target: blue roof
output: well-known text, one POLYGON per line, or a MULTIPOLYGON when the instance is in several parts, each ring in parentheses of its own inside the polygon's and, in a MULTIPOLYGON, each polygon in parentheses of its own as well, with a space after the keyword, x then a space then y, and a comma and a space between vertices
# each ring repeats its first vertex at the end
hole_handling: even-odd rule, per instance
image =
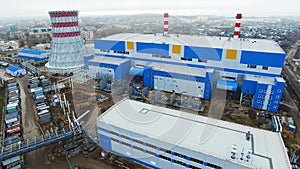
POLYGON ((39 55, 45 53, 45 51, 38 50, 26 49, 22 49, 24 50, 19 50, 18 53, 25 53, 39 55))
POLYGON ((7 69, 13 72, 21 69, 25 69, 19 66, 9 66, 5 69, 7 69))
POLYGON ((28 56, 18 55, 18 58, 21 59, 28 60, 41 61, 45 61, 49 58, 47 56, 45 57, 38 57, 32 56, 34 57, 28 56))
POLYGON ((134 67, 130 69, 130 74, 133 75, 139 76, 143 76, 144 70, 145 69, 141 68, 134 67))
POLYGON ((220 79, 219 79, 217 83, 217 88, 226 90, 235 91, 237 90, 238 82, 232 81, 228 81, 220 79))

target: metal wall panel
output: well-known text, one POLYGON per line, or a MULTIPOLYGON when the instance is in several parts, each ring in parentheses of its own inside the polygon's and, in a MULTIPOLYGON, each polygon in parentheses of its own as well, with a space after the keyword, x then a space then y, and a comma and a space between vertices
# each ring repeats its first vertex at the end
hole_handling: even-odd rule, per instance
POLYGON ((245 64, 261 65, 264 66, 277 67, 282 68, 283 66, 286 54, 278 53, 272 53, 260 52, 246 51, 242 51, 240 63, 245 64))

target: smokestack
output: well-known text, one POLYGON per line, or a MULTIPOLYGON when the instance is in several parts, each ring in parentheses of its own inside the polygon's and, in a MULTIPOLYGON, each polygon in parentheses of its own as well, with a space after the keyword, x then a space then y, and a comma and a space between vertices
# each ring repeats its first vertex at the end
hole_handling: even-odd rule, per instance
POLYGON ((164 13, 164 31, 163 35, 166 36, 168 35, 168 17, 169 17, 168 13, 164 13))
POLYGON ((234 39, 238 39, 240 34, 240 23, 242 16, 242 14, 241 13, 237 13, 236 18, 235 26, 234 33, 234 39))

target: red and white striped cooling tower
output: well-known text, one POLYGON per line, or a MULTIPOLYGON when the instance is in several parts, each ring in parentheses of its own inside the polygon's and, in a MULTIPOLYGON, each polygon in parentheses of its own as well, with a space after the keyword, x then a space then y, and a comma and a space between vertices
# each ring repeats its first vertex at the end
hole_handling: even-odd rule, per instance
POLYGON ((169 17, 168 13, 164 13, 164 31, 163 35, 166 36, 168 35, 168 17, 169 17))
POLYGON ((52 27, 52 33, 51 50, 51 54, 49 58, 48 67, 61 69, 77 67, 83 65, 83 59, 81 53, 83 46, 83 40, 80 35, 80 30, 78 26, 78 11, 50 11, 49 13, 51 21, 52 27))
POLYGON ((236 16, 236 19, 234 33, 234 39, 238 39, 240 34, 240 29, 241 23, 240 23, 242 16, 241 12, 240 14, 239 12, 236 16))

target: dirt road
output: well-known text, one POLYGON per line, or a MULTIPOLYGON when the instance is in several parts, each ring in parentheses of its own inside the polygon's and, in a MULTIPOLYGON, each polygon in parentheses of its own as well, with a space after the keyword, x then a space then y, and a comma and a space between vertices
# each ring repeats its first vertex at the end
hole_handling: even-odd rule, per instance
POLYGON ((39 129, 37 126, 37 120, 35 117, 35 106, 34 108, 35 103, 31 97, 27 89, 27 79, 29 78, 23 77, 22 78, 18 78, 17 80, 20 86, 20 94, 21 102, 22 114, 22 118, 23 134, 24 140, 28 139, 32 140, 36 136, 40 136, 41 134, 39 129))

